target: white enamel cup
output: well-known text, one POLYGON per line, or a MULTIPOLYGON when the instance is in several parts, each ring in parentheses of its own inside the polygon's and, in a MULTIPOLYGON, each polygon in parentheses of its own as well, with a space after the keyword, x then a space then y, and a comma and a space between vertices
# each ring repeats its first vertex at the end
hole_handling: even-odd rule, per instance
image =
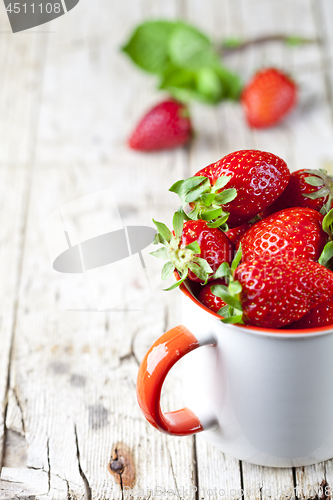
POLYGON ((139 404, 147 420, 160 431, 176 435, 187 435, 204 431, 207 438, 223 451, 239 459, 255 464, 274 467, 305 466, 333 458, 333 326, 304 330, 277 330, 243 326, 227 325, 221 322, 218 315, 204 307, 192 294, 188 284, 183 286, 183 324, 172 329, 157 340, 147 353, 140 366, 137 384, 137 393, 139 404), (175 412, 163 413, 160 407, 160 394, 165 377, 172 366, 184 356, 185 365, 183 381, 186 407, 175 412))

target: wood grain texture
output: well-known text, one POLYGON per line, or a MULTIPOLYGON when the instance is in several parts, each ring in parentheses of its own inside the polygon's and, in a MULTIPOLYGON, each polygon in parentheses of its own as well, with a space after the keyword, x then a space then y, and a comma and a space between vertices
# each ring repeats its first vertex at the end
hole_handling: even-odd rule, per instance
MULTIPOLYGON (((5 442, 0 482, 0 499, 119 499, 136 498, 234 499, 265 498, 293 499, 296 485, 298 498, 307 499, 325 481, 333 485, 333 462, 297 469, 275 469, 252 466, 223 454, 201 436, 185 438, 168 437, 155 431, 144 419, 136 403, 135 386, 138 363, 158 336, 181 321, 179 291, 167 294, 159 288, 143 289, 140 279, 131 280, 129 268, 115 271, 131 284, 116 285, 115 296, 123 304, 97 311, 96 298, 109 296, 114 277, 93 280, 93 275, 66 275, 54 272, 47 246, 48 215, 74 200, 112 188, 123 224, 151 225, 152 216, 169 224, 178 200, 168 189, 175 180, 186 177, 230 151, 249 147, 272 151, 286 159, 291 169, 321 167, 325 161, 333 161, 332 116, 329 108, 331 73, 325 66, 333 45, 331 26, 327 21, 331 8, 329 1, 289 0, 212 0, 204 3, 199 0, 93 2, 81 1, 73 11, 53 22, 47 44, 42 35, 2 36, 0 59, 5 62, 0 89, 0 133, 6 140, 0 151, 0 205, 9 222, 0 226, 0 276, 4 277, 0 361, 0 443, 5 442), (132 28, 144 18, 186 18, 219 40, 225 37, 250 38, 280 32, 318 39, 325 24, 325 39, 319 44, 288 48, 279 43, 253 47, 225 59, 246 81, 254 70, 264 64, 275 64, 291 72, 301 86, 300 106, 283 124, 271 130, 253 131, 246 126, 240 104, 227 102, 215 108, 194 104, 192 112, 197 134, 189 148, 164 153, 138 154, 129 150, 124 142, 133 125, 147 108, 162 98, 155 90, 153 77, 138 72, 119 50, 132 28), (13 326, 16 338, 11 359, 9 391, 6 386, 13 326), (118 473, 109 474, 110 462, 118 473)), ((71 238, 83 239, 82 221, 87 219, 96 235, 105 232, 105 211, 98 204, 77 224, 64 207, 71 238)), ((180 369, 174 368, 165 383, 162 401, 166 411, 182 407, 180 369)), ((0 29, 8 29, 8 22, 0 8, 0 29)))

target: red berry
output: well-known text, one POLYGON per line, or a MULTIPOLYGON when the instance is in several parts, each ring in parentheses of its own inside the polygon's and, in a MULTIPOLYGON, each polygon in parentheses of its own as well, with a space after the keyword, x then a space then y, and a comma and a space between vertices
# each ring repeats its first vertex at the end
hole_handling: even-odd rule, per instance
POLYGON ((318 212, 314 210, 306 208, 289 208, 276 213, 256 223, 241 237, 239 242, 242 246, 242 255, 243 261, 249 260, 255 258, 277 256, 285 256, 291 259, 297 259, 318 260, 328 239, 328 235, 323 231, 322 226, 323 216, 318 212))
POLYGON ((314 307, 306 314, 302 318, 297 321, 290 324, 288 328, 297 329, 302 329, 319 327, 333 324, 333 298, 331 297, 328 301, 322 302, 318 305, 314 307))
POLYGON ((217 313, 220 309, 226 305, 226 304, 223 300, 212 293, 211 286, 220 284, 225 286, 226 284, 225 279, 217 279, 204 286, 200 291, 198 295, 198 299, 203 305, 217 313))
POLYGON ((191 137, 192 129, 187 107, 183 104, 174 100, 167 100, 157 105, 153 108, 142 118, 129 139, 129 146, 133 149, 143 151, 151 151, 178 147, 188 142, 191 137))
POLYGON ((304 207, 313 209, 319 211, 325 206, 327 213, 332 207, 333 185, 333 178, 326 173, 328 172, 321 170, 311 170, 311 171, 302 169, 291 173, 290 180, 285 190, 273 204, 267 208, 263 215, 265 216, 283 209, 293 207, 304 207), (312 185, 307 182, 313 182, 319 184, 316 186, 312 185))
POLYGON ((234 244, 238 243, 238 242, 244 233, 253 225, 249 222, 248 222, 239 226, 232 228, 225 232, 225 234, 234 244))
POLYGON ((272 126, 278 123, 294 108, 297 98, 297 85, 284 73, 274 68, 268 68, 262 70, 255 74, 253 78, 245 87, 242 93, 241 102, 244 108, 247 121, 251 127, 262 128, 272 126))
POLYGON ((298 320, 306 314, 309 310, 332 297, 333 291, 333 273, 318 263, 301 259, 297 260, 287 260, 281 257, 266 259, 259 259, 246 262, 240 265, 235 272, 235 279, 241 283, 242 287, 240 298, 243 309, 243 321, 247 324, 267 328, 280 328, 298 320))
POLYGON ((232 201, 222 206, 222 209, 230 213, 227 223, 232 227, 238 226, 250 220, 265 208, 272 204, 282 193, 286 187, 289 181, 290 173, 286 163, 279 157, 271 153, 254 150, 240 150, 225 156, 217 162, 206 167, 195 174, 197 176, 201 176, 208 177, 212 186, 214 186, 218 179, 223 176, 231 176, 231 179, 224 188, 217 192, 222 193, 225 189, 235 188, 237 192, 236 198, 232 201))
MULTIPOLYGON (((184 248, 188 245, 196 241, 200 245, 201 253, 195 256, 205 259, 215 273, 222 262, 232 263, 234 249, 233 245, 226 235, 219 228, 209 228, 206 222, 202 220, 196 220, 194 221, 188 221, 184 223, 182 235, 181 237, 180 248, 184 248)), ((203 282, 190 269, 189 271, 188 278, 193 281, 203 282)))

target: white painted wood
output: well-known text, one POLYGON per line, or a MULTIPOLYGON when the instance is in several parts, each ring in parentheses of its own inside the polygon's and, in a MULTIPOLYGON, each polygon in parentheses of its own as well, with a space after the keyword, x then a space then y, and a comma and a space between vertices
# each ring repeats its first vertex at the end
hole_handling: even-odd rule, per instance
MULTIPOLYGON (((230 0, 153 2, 89 2, 82 0, 74 10, 53 22, 47 46, 42 36, 4 36, 6 42, 0 45, 0 57, 6 64, 0 87, 0 105, 5 111, 0 120, 0 136, 7 139, 0 152, 1 167, 0 174, 1 203, 9 223, 0 226, 0 239, 7 242, 0 250, 0 276, 8 277, 2 292, 5 300, 0 357, 0 430, 6 402, 6 377, 13 316, 13 306, 19 266, 23 208, 30 168, 35 166, 25 233, 24 257, 6 423, 8 430, 0 486, 2 498, 35 495, 36 499, 122 498, 121 488, 107 470, 115 443, 123 442, 130 448, 137 475, 133 487, 141 498, 160 498, 157 492, 176 489, 187 498, 217 498, 240 498, 242 484, 249 498, 276 498, 275 491, 281 491, 283 500, 292 498, 293 478, 291 469, 270 469, 243 464, 219 451, 198 435, 195 448, 193 438, 173 438, 160 434, 145 422, 136 402, 135 385, 138 363, 154 340, 165 331, 181 321, 179 294, 153 289, 144 296, 136 311, 129 311, 133 303, 125 287, 118 292, 127 311, 97 312, 86 277, 57 274, 52 270, 44 230, 48 215, 63 205, 80 197, 109 188, 113 189, 123 224, 151 225, 151 217, 170 223, 173 211, 178 205, 176 197, 167 190, 175 180, 189 175, 234 149, 257 147, 280 154, 292 169, 321 166, 323 161, 333 159, 332 132, 322 71, 308 70, 323 57, 322 49, 315 45, 290 49, 278 44, 254 48, 228 57, 228 63, 246 79, 261 64, 278 64, 291 71, 302 85, 301 106, 280 127, 255 133, 246 126, 239 103, 223 103, 217 109, 194 104, 192 110, 197 136, 188 149, 148 155, 131 152, 124 143, 134 124, 146 109, 162 98, 154 89, 154 77, 139 72, 118 50, 134 26, 145 18, 184 17, 216 37, 252 37, 280 32, 316 38, 318 32, 309 1, 230 0), (10 196, 4 186, 9 186, 16 197, 10 196), (10 100, 15 85, 15 100, 10 100)), ((326 464, 296 470, 299 498, 308 498, 313 488, 325 479, 332 485, 333 464, 330 460, 326 464)), ((163 408, 171 410, 182 406, 179 369, 173 369, 166 382, 163 397, 163 408)), ((9 25, 0 8, 0 29, 9 25)), ((94 229, 104 232, 100 218, 94 229)), ((106 293, 108 285, 99 286, 99 294, 106 293)))

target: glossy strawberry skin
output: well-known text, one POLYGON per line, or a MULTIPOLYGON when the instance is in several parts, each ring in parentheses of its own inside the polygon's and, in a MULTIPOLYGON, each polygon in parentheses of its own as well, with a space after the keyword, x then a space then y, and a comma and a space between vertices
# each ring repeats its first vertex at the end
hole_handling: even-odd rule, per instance
POLYGON ((323 231, 322 226, 323 216, 318 212, 312 209, 295 207, 278 212, 256 223, 240 238, 239 242, 242 246, 242 258, 243 262, 254 258, 277 256, 285 256, 289 259, 297 259, 318 260, 324 247, 328 240, 328 235, 323 231))
POLYGON ((297 100, 297 86, 287 75, 275 68, 267 68, 256 73, 251 81, 245 87, 241 96, 241 102, 244 109, 247 121, 250 126, 256 128, 263 128, 275 125, 284 119, 289 112, 295 107, 297 100))
POLYGON ((132 149, 143 151, 151 151, 174 148, 185 144, 190 140, 192 133, 191 121, 188 115, 188 110, 185 105, 174 100, 167 100, 157 105, 148 112, 140 121, 128 141, 129 145, 132 149))
POLYGON ((215 285, 221 284, 226 286, 226 283, 224 279, 217 279, 204 286, 200 291, 198 295, 198 299, 204 306, 213 311, 217 313, 220 309, 226 305, 226 304, 223 300, 212 293, 211 288, 214 284, 215 285))
POLYGON ((230 240, 233 244, 237 244, 240 239, 245 232, 252 227, 252 223, 247 222, 239 226, 232 228, 225 232, 225 234, 230 240))
MULTIPOLYGON (((234 247, 232 243, 219 228, 209 228, 206 222, 202 220, 197 220, 193 221, 188 221, 184 223, 181 239, 180 247, 183 248, 196 240, 200 246, 201 252, 198 257, 205 259, 214 271, 214 273, 223 262, 231 263, 234 255, 234 247)), ((201 282, 201 280, 189 269, 188 278, 193 281, 201 282)))
POLYGON ((237 190, 237 197, 230 203, 223 205, 223 209, 230 213, 227 223, 231 227, 235 227, 247 222, 264 209, 273 203, 282 193, 287 186, 290 178, 290 173, 286 163, 280 158, 273 154, 256 150, 240 150, 225 156, 217 162, 206 167, 195 174, 197 176, 204 176, 209 178, 211 185, 215 185, 218 178, 222 176, 231 176, 232 178, 221 192, 225 189, 234 188, 237 190))
POLYGON ((295 329, 303 329, 320 327, 324 326, 333 325, 333 296, 328 301, 322 302, 318 305, 314 307, 306 314, 302 318, 297 321, 290 324, 288 328, 295 329))
POLYGON ((298 320, 314 307, 330 298, 333 293, 333 273, 316 262, 299 259, 295 260, 287 260, 281 257, 267 259, 263 258, 245 262, 238 267, 235 273, 235 278, 242 284, 242 291, 240 297, 243 308, 243 321, 247 324, 267 328, 280 328, 298 320))
MULTIPOLYGON (((285 190, 275 202, 270 206, 266 210, 262 215, 265 217, 271 214, 286 208, 299 207, 310 208, 314 210, 320 211, 322 207, 328 202, 328 196, 312 199, 305 196, 304 195, 310 194, 320 190, 324 185, 324 180, 322 186, 312 186, 305 182, 305 179, 309 177, 316 177, 313 173, 309 173, 305 168, 291 173, 289 182, 285 190)), ((317 176, 319 180, 321 178, 317 176)))

